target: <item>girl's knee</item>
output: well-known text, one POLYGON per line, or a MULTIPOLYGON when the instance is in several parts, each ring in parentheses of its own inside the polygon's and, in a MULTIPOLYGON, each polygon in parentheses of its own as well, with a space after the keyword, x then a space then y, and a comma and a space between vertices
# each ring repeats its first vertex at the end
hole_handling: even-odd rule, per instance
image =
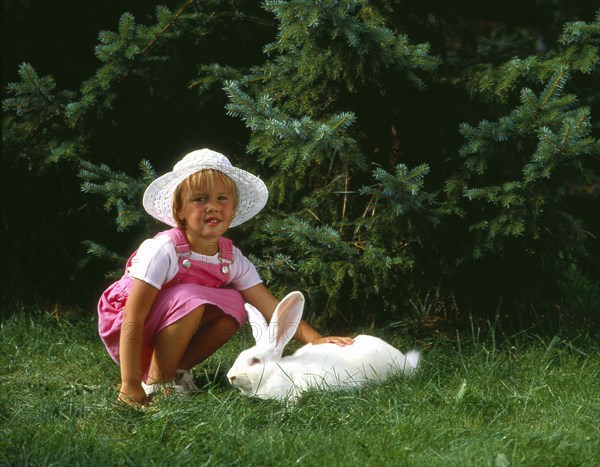
POLYGON ((204 323, 199 330, 199 335, 204 339, 211 340, 215 339, 220 342, 224 342, 228 340, 240 329, 240 325, 236 319, 218 309, 218 314, 209 321, 204 323))
POLYGON ((205 305, 202 305, 189 312, 184 316, 174 323, 172 324, 178 324, 185 327, 189 327, 191 326, 196 328, 201 325, 205 311, 205 305))
POLYGON ((224 313, 220 320, 220 324, 223 330, 224 331, 231 335, 235 334, 240 328, 239 322, 233 317, 224 313))
POLYGON ((213 325, 224 330, 229 330, 235 333, 241 327, 237 320, 233 317, 227 314, 220 309, 216 307, 212 306, 207 306, 203 316, 202 325, 213 325))

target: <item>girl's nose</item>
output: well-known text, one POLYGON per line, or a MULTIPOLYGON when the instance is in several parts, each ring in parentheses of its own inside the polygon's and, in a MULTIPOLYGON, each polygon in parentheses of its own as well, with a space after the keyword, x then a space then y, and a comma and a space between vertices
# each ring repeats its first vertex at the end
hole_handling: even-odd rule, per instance
POLYGON ((214 212, 219 210, 218 205, 215 201, 211 200, 209 200, 206 205, 206 210, 209 212, 214 212))

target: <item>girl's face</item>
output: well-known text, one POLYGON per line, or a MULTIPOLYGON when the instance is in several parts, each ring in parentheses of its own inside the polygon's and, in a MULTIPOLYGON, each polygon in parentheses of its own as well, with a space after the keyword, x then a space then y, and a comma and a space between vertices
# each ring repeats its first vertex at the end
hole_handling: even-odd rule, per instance
POLYGON ((218 251, 218 238, 228 230, 235 213, 236 195, 231 184, 226 184, 222 177, 214 176, 210 183, 200 183, 195 185, 184 183, 179 194, 179 205, 173 210, 180 225, 184 226, 187 238, 192 250, 200 254, 213 255, 218 251))

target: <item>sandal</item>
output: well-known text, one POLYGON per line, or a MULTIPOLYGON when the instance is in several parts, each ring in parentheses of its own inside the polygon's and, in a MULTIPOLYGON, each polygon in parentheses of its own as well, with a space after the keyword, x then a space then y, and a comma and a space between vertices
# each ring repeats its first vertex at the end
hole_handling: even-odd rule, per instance
POLYGON ((142 381, 142 386, 148 397, 160 391, 167 390, 173 390, 176 392, 184 394, 193 394, 201 391, 195 384, 192 373, 186 370, 178 369, 177 368, 175 377, 173 381, 155 383, 153 384, 147 384, 142 381))

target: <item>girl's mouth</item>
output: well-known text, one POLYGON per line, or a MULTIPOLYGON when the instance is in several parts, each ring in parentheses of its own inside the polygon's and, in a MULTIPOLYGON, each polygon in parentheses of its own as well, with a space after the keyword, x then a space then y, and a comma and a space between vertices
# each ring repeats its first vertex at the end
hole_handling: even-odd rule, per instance
POLYGON ((221 221, 220 219, 214 218, 210 218, 206 220, 206 223, 211 226, 215 226, 219 224, 221 221))

